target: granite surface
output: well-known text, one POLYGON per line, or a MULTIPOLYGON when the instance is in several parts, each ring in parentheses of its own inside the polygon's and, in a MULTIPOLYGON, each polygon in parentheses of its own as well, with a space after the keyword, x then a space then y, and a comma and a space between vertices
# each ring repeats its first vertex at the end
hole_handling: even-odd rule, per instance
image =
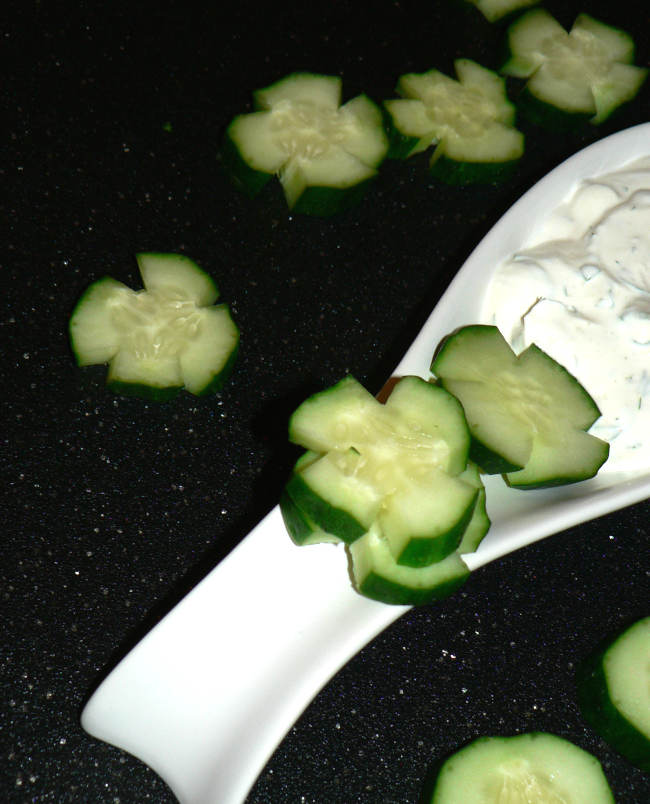
MULTIPOLYGON (((163 781, 138 760, 85 734, 79 723, 80 708, 109 665, 245 535, 276 500, 296 453, 286 442, 286 417, 306 395, 351 373, 376 392, 466 256, 509 205, 540 176, 587 143, 650 117, 650 86, 621 114, 599 128, 546 132, 526 123, 527 153, 509 182, 497 186, 449 188, 428 180, 423 159, 387 164, 362 204, 338 218, 320 219, 289 215, 276 183, 255 201, 239 195, 224 174, 217 154, 223 128, 235 114, 250 109, 251 92, 296 69, 342 74, 348 96, 364 91, 377 100, 393 96, 397 76, 434 67, 449 72, 460 55, 497 67, 505 31, 460 2, 326 3, 315 12, 311 4, 236 2, 226 10, 213 3, 10 2, 3 7, 2 155, 3 290, 0 295, 2 527, 0 673, 0 797, 3 801, 108 804, 175 801, 163 781), (104 368, 76 369, 67 342, 67 320, 76 300, 90 282, 106 274, 137 286, 136 251, 183 251, 214 276, 243 334, 236 372, 221 394, 199 400, 185 393, 165 405, 113 396, 104 388, 104 368)), ((650 779, 617 756, 582 722, 575 705, 574 666, 606 633, 649 611, 649 503, 645 502, 542 541, 481 569, 452 599, 408 613, 357 655, 321 692, 282 742, 250 793, 248 803, 401 804, 418 801, 430 765, 474 736, 546 729, 572 740, 598 756, 621 804, 648 804, 650 779)), ((638 65, 650 64, 649 11, 634 0, 567 2, 545 3, 565 26, 582 10, 636 34, 638 65)))

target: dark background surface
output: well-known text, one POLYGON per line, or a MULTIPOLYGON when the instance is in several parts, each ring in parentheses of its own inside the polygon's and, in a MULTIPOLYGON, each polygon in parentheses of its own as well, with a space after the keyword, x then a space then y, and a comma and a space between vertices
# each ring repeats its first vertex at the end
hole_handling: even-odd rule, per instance
MULTIPOLYGON (((470 57, 491 68, 499 65, 504 28, 452 1, 306 4, 237 2, 227 8, 162 0, 157 3, 13 2, 3 6, 2 150, 3 291, 0 295, 3 526, 0 571, 0 799, 10 802, 171 802, 175 799, 160 779, 137 760, 87 736, 78 725, 80 708, 107 666, 225 554, 274 503, 296 452, 286 444, 286 417, 306 395, 351 373, 377 392, 463 260, 508 206, 542 174, 589 142, 650 117, 649 86, 622 115, 601 127, 563 134, 526 127, 528 150, 512 180, 499 187, 446 188, 428 181, 423 160, 387 165, 362 205, 341 217, 324 220, 289 216, 277 185, 253 202, 237 194, 222 173, 216 153, 221 132, 232 116, 249 108, 251 92, 297 69, 341 74, 349 97, 364 90, 376 100, 391 97, 399 74, 436 67, 450 73, 454 57, 470 57), (113 396, 104 389, 104 368, 76 369, 69 351, 65 326, 76 299, 90 282, 106 273, 137 287, 136 251, 181 251, 213 274, 242 331, 241 353, 232 380, 219 396, 198 400, 187 394, 161 405, 113 396)), ((478 735, 547 729, 570 739, 599 756, 620 803, 648 804, 650 780, 614 754, 581 720, 575 704, 573 666, 605 633, 649 612, 648 502, 534 544, 476 572, 454 598, 407 614, 352 660, 320 694, 278 748, 250 795, 249 802, 416 802, 430 763, 478 735)), ((546 6, 567 27, 581 10, 635 33, 638 65, 650 64, 649 15, 642 3, 547 2, 546 6)))

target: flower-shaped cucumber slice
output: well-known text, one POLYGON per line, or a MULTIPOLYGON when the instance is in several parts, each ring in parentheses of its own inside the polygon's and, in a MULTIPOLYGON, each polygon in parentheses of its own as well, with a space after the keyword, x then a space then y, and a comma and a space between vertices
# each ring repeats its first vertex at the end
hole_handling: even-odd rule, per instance
POLYGON ((384 130, 381 111, 366 95, 360 95, 341 105, 342 83, 339 77, 296 72, 253 94, 257 111, 237 116, 227 128, 224 150, 232 173, 238 184, 251 195, 256 195, 273 175, 277 175, 282 185, 288 206, 293 211, 314 214, 331 214, 356 201, 374 177, 388 150, 388 140, 384 130))
POLYGON ((215 305, 219 292, 211 277, 184 255, 147 253, 137 255, 137 261, 144 286, 143 290, 136 291, 110 277, 105 277, 94 282, 79 299, 70 319, 69 332, 73 352, 79 366, 108 363, 107 385, 116 392, 161 400, 170 398, 183 388, 196 395, 202 395, 221 388, 235 360, 239 339, 239 332, 225 304, 215 305))
POLYGON ((391 149, 391 157, 405 158, 434 146, 430 167, 443 179, 460 182, 493 178, 522 156, 524 149, 524 136, 514 127, 515 107, 507 98, 504 79, 492 71, 468 59, 459 59, 454 62, 457 80, 434 69, 424 73, 403 75, 398 81, 397 92, 403 97, 383 102, 395 133, 391 149))
MULTIPOLYGON (((523 108, 533 112, 540 122, 544 121, 544 107, 553 107, 569 117, 586 117, 594 124, 602 123, 620 106, 635 97, 647 76, 648 70, 632 64, 634 57, 634 40, 628 33, 598 21, 586 14, 579 14, 569 32, 544 9, 535 9, 528 12, 512 24, 508 30, 508 43, 511 55, 501 70, 504 74, 527 79, 523 108), (537 102, 531 106, 531 98, 537 102)), ((558 116, 551 116, 548 122, 555 122, 558 116)))
POLYGON ((517 356, 497 328, 489 325, 470 325, 462 328, 448 336, 439 347, 433 359, 431 369, 446 389, 461 401, 472 437, 470 455, 485 473, 503 473, 510 486, 521 488, 545 487, 575 482, 595 476, 608 455, 608 444, 586 432, 601 414, 597 405, 578 380, 562 366, 533 344, 517 356))

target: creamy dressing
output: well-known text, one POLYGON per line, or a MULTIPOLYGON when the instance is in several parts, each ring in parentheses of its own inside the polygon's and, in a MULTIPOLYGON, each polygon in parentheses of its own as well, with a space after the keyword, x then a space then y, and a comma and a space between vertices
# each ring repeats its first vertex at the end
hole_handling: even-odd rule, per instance
POLYGON ((499 265, 489 286, 482 312, 482 321, 495 324, 518 352, 533 342, 567 368, 591 394, 603 414, 589 432, 610 442, 610 456, 600 472, 631 472, 650 471, 650 155, 626 165, 618 171, 583 181, 566 201, 543 220, 521 250, 499 265))

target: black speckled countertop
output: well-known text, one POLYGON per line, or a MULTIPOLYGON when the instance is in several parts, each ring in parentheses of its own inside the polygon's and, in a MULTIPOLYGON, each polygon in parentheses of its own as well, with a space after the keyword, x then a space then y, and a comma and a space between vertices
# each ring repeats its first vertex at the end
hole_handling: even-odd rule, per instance
MULTIPOLYGON (((239 1, 222 10, 219 4, 9 1, 3 8, 2 153, 0 341, 2 357, 2 518, 0 685, 0 797, 1 801, 109 804, 175 801, 165 784, 138 760, 87 736, 78 724, 81 706, 108 666, 247 533, 275 501, 296 453, 286 442, 286 417, 307 394, 351 373, 376 392, 446 285, 480 238, 519 195, 552 167, 587 143, 650 117, 650 86, 620 116, 601 127, 563 134, 526 127, 528 152, 508 184, 450 189, 427 180, 423 161, 387 165, 362 205, 340 217, 323 220, 289 215, 276 185, 255 202, 238 195, 221 171, 216 149, 225 123, 250 105, 251 92, 296 69, 342 74, 348 95, 365 91, 377 100, 392 96, 397 76, 435 66, 446 72, 460 55, 494 68, 499 62, 504 28, 451 0, 362 4, 335 0, 317 9, 308 4, 239 1), (200 400, 185 394, 164 405, 113 396, 104 389, 104 368, 78 370, 69 351, 65 327, 74 302, 90 281, 107 274, 137 286, 136 251, 184 251, 214 276, 242 331, 242 346, 235 373, 222 394, 200 400)), ((322 691, 282 742, 249 795, 248 803, 415 804, 431 763, 476 735, 547 729, 596 753, 621 804, 648 804, 650 779, 618 757, 583 723, 576 708, 573 673, 576 662, 609 631, 650 610, 648 540, 650 503, 646 502, 537 543, 476 572, 460 592, 438 605, 411 611, 362 651, 322 691)), ((581 10, 636 34, 638 65, 650 64, 649 11, 635 0, 547 2, 546 7, 567 26, 581 10)))

